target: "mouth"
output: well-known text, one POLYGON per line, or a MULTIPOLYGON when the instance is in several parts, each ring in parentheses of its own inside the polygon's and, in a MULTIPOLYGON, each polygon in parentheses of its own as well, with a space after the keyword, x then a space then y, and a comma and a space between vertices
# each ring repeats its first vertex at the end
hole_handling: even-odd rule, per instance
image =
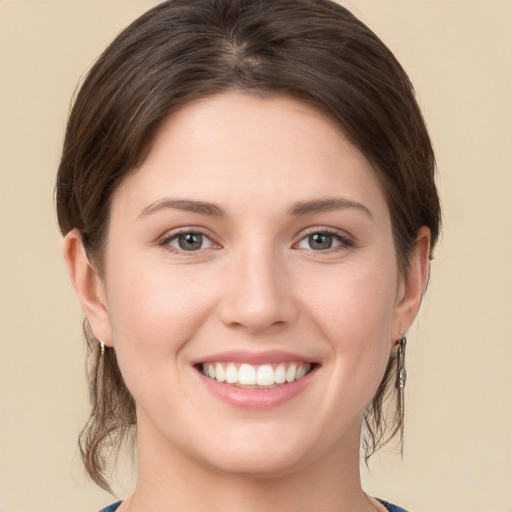
POLYGON ((254 364, 234 362, 222 362, 205 362, 196 364, 195 368, 206 377, 220 383, 230 384, 235 387, 250 389, 271 389, 292 384, 302 379, 316 368, 317 364, 306 362, 291 362, 275 364, 254 364))
POLYGON ((312 388, 321 365, 318 361, 312 361, 309 357, 291 352, 279 351, 265 351, 256 353, 242 350, 234 350, 225 352, 212 354, 192 363, 193 369, 206 390, 213 396, 232 407, 255 411, 273 410, 274 408, 296 403, 299 396, 303 396, 307 389, 312 388))

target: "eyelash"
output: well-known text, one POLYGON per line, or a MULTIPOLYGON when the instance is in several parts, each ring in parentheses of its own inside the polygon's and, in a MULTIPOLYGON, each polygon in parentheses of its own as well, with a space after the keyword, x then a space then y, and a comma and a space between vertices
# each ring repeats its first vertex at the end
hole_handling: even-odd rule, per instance
MULTIPOLYGON (((346 250, 355 246, 354 240, 341 234, 337 231, 333 229, 323 228, 313 228, 302 234, 301 239, 292 246, 295 247, 304 241, 309 237, 313 235, 326 235, 331 236, 340 244, 336 246, 321 250, 317 250, 310 248, 303 249, 313 254, 330 253, 346 250)), ((164 237, 158 245, 164 247, 171 252, 182 255, 193 256, 202 251, 213 247, 210 247, 187 251, 172 246, 171 243, 176 240, 182 235, 200 235, 210 241, 211 245, 220 247, 204 230, 197 228, 186 228, 173 233, 164 237)))
POLYGON ((355 246, 355 243, 353 239, 345 235, 343 235, 338 231, 333 229, 323 228, 312 228, 304 233, 299 241, 293 245, 297 245, 309 237, 313 235, 328 235, 333 237, 339 244, 338 246, 332 247, 322 250, 315 250, 310 248, 305 250, 315 254, 330 254, 334 252, 343 251, 355 246))
POLYGON ((193 256, 197 253, 205 249, 194 250, 188 251, 176 248, 171 245, 171 242, 178 239, 181 235, 200 235, 204 238, 208 239, 212 245, 218 245, 212 239, 204 230, 197 228, 186 228, 172 233, 168 235, 163 238, 159 245, 166 248, 171 252, 182 255, 193 256))

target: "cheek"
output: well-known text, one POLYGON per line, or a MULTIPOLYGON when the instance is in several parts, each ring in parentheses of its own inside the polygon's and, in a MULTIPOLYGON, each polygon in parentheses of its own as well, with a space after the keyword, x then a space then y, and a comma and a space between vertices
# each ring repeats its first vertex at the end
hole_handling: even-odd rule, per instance
MULTIPOLYGON (((383 376, 390 354, 393 321, 397 295, 398 274, 393 265, 388 265, 384 273, 376 261, 374 265, 340 268, 325 279, 324 286, 319 286, 323 283, 319 275, 315 280, 317 293, 311 294, 308 310, 312 325, 321 330, 320 336, 329 343, 334 356, 329 360, 327 369, 332 375, 332 382, 337 383, 330 390, 332 400, 342 402, 346 400, 353 401, 353 409, 364 407, 372 398, 383 376)), ((344 411, 351 407, 342 407, 344 411)))
MULTIPOLYGON (((364 349, 377 344, 384 339, 389 345, 394 310, 396 305, 398 276, 391 264, 382 269, 379 264, 373 265, 351 265, 341 266, 334 270, 330 269, 323 275, 318 274, 307 283, 303 282, 303 290, 309 289, 307 304, 310 314, 316 319, 315 324, 325 331, 326 338, 332 341, 335 347, 341 351, 364 349), (315 282, 315 286, 311 287, 311 282, 315 282)), ((303 293, 304 298, 308 295, 303 293)))
POLYGON ((178 356, 181 349, 200 328, 208 316, 212 306, 212 285, 193 272, 192 265, 177 272, 171 272, 168 266, 146 261, 142 258, 124 258, 122 267, 112 267, 109 276, 107 292, 110 319, 115 347, 123 373, 127 379, 132 367, 136 366, 138 372, 146 372, 150 375, 153 369, 178 356))

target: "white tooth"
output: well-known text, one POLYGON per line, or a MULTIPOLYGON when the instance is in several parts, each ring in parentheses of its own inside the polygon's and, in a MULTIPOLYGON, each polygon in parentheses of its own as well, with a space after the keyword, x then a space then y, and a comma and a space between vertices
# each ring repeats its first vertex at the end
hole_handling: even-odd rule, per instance
POLYGON ((258 385, 266 386, 274 384, 274 372, 271 365, 263 365, 258 367, 256 381, 258 385))
POLYGON ((203 364, 202 367, 202 371, 203 375, 208 376, 208 369, 206 364, 203 364))
POLYGON ((213 364, 209 364, 208 367, 208 374, 210 378, 214 379, 215 377, 215 368, 213 364))
POLYGON ((276 369, 275 371, 275 375, 274 379, 276 384, 281 384, 285 382, 286 380, 286 369, 284 365, 283 364, 279 364, 276 369))
POLYGON ((218 362, 215 366, 215 376, 216 380, 220 382, 224 382, 226 380, 225 373, 223 366, 219 363, 218 362))
POLYGON ((256 385, 256 372, 255 368, 251 365, 247 364, 241 364, 239 371, 239 384, 244 385, 256 385))
POLYGON ((226 378, 226 382, 231 384, 238 383, 239 378, 238 377, 238 371, 235 365, 231 363, 227 365, 225 377, 226 378))
POLYGON ((296 378, 297 368, 296 364, 291 364, 288 368, 286 372, 286 381, 289 383, 294 382, 296 378))
POLYGON ((305 376, 306 371, 305 366, 302 366, 302 365, 298 368, 296 376, 296 380, 297 380, 305 376))

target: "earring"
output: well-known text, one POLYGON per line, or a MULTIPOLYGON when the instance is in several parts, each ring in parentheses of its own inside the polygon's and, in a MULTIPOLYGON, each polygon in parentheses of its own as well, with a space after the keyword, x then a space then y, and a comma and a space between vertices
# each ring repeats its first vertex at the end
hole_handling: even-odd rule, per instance
POLYGON ((105 346, 104 342, 100 340, 99 343, 100 343, 100 347, 101 355, 104 355, 105 351, 105 346))
POLYGON ((398 412, 400 439, 400 452, 403 457, 403 445, 404 423, 404 393, 407 377, 407 373, 405 367, 405 360, 406 338, 400 330, 402 337, 398 340, 397 369, 397 374, 396 387, 398 390, 398 412))
POLYGON ((406 337, 404 336, 398 340, 398 348, 397 371, 397 386, 399 390, 403 393, 406 383, 407 377, 407 373, 405 367, 405 359, 406 337))

